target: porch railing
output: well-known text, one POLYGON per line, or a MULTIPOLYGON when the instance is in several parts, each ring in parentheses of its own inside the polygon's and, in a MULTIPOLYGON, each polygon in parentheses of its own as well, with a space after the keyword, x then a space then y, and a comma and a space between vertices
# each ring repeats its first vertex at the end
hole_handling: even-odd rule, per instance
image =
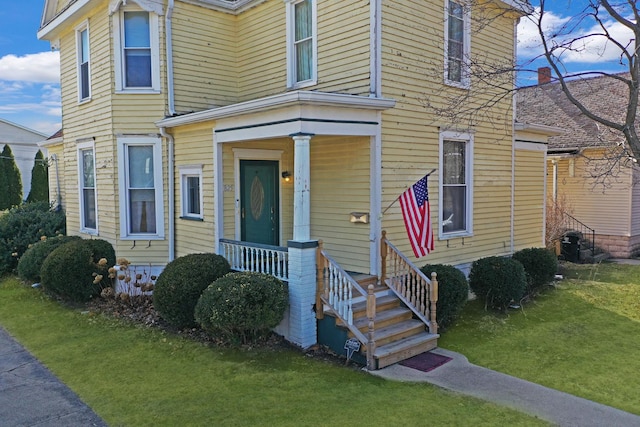
POLYGON ((367 346, 367 366, 372 369, 374 365, 373 357, 375 346, 373 334, 376 305, 372 284, 366 290, 345 271, 326 252, 323 247, 322 241, 320 241, 317 253, 317 294, 316 309, 318 318, 323 318, 324 305, 327 305, 361 343, 367 346), (353 302, 354 292, 367 298, 368 337, 354 325, 353 316, 353 302))
POLYGON ((246 271, 263 273, 271 275, 281 280, 285 281, 289 281, 288 270, 288 248, 226 239, 219 239, 220 254, 225 257, 230 264, 232 270, 239 271, 246 271))
POLYGON ((430 333, 437 334, 438 326, 436 320, 436 306, 438 298, 438 284, 436 274, 431 273, 431 280, 423 273, 405 256, 393 245, 386 239, 386 231, 382 231, 381 244, 381 283, 386 283, 389 287, 413 312, 419 319, 427 325, 430 333))
POLYGON ((566 232, 575 231, 580 233, 585 240, 587 240, 592 255, 595 255, 595 230, 591 228, 582 222, 571 215, 563 211, 563 220, 566 232))

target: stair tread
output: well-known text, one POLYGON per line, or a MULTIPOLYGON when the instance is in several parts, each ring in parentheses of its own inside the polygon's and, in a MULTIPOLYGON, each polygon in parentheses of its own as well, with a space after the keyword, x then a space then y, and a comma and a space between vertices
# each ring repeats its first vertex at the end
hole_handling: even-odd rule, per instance
MULTIPOLYGON (((379 306, 391 303, 399 302, 400 300, 394 295, 385 295, 381 296, 376 296, 376 305, 379 306)), ((354 313, 361 311, 366 311, 366 301, 361 301, 353 304, 352 309, 354 313)))
MULTIPOLYGON (((395 307, 393 308, 376 313, 376 317, 375 321, 380 322, 385 321, 394 317, 402 316, 412 312, 408 309, 403 307, 395 307)), ((354 325, 358 328, 364 327, 368 324, 368 320, 365 316, 360 318, 354 319, 354 325)))
POLYGON ((426 325, 419 320, 415 319, 409 319, 404 321, 375 330, 375 336, 376 340, 380 340, 388 337, 402 332, 406 330, 413 329, 419 330, 415 333, 424 332, 426 325))
POLYGON ((440 335, 436 334, 432 334, 425 331, 425 332, 401 339, 375 348, 374 357, 379 358, 385 357, 391 354, 437 339, 440 335))

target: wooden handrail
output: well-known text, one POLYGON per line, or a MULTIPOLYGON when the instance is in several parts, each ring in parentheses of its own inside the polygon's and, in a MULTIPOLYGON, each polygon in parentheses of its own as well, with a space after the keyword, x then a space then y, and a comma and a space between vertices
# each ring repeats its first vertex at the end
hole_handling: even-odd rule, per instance
POLYGON ((375 317, 375 297, 372 284, 369 289, 365 290, 324 251, 321 239, 318 243, 317 258, 317 283, 316 306, 316 318, 323 318, 324 305, 328 306, 343 323, 360 343, 367 346, 367 366, 373 370, 373 352, 375 348, 375 342, 373 338, 375 317), (353 323, 353 290, 367 298, 367 315, 369 323, 369 337, 365 336, 353 323))
POLYGON ((432 273, 431 280, 401 252, 387 240, 386 231, 382 231, 381 244, 381 282, 386 283, 389 287, 421 321, 427 325, 430 333, 437 334, 438 327, 436 319, 436 306, 438 298, 438 285, 436 273, 432 273))

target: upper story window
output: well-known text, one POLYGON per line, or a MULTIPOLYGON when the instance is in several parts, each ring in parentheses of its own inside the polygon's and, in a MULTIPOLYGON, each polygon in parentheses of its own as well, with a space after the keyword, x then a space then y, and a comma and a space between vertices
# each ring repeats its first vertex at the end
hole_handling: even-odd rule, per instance
POLYGON ((95 160, 95 152, 93 143, 83 143, 78 145, 78 177, 80 205, 80 231, 92 234, 97 234, 97 208, 96 185, 95 160))
POLYGON ((454 0, 447 0, 445 30, 445 82, 448 84, 465 88, 469 86, 468 58, 470 53, 470 25, 469 6, 454 0))
POLYGON ((164 237, 163 209, 162 160, 161 139, 153 137, 119 137, 118 142, 118 167, 119 172, 121 239, 159 239, 164 237))
POLYGON ((441 167, 439 216, 440 220, 439 234, 441 239, 466 236, 472 235, 473 187, 472 183, 473 171, 473 138, 471 134, 451 132, 442 132, 440 136, 440 163, 441 167))
POLYGON ((317 33, 316 2, 313 0, 285 0, 287 3, 287 47, 288 87, 293 88, 297 88, 316 84, 317 80, 317 33))
POLYGON ((120 14, 114 15, 114 34, 116 77, 116 91, 158 92, 160 89, 158 15, 152 13, 127 7, 120 10, 120 14))
POLYGON ((78 98, 79 102, 88 101, 91 97, 90 63, 89 27, 88 26, 88 22, 86 22, 76 29, 77 51, 77 64, 78 86, 78 98))

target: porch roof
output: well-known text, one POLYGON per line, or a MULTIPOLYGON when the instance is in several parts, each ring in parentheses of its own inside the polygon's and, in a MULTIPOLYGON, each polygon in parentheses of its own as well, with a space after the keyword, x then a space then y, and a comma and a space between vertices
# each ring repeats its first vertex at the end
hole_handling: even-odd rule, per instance
POLYGON ((380 123, 379 112, 394 107, 396 102, 392 99, 359 96, 310 91, 293 91, 268 97, 168 118, 155 122, 159 128, 171 128, 210 121, 215 121, 215 131, 218 142, 224 142, 264 138, 301 133, 331 135, 374 135, 380 123))

